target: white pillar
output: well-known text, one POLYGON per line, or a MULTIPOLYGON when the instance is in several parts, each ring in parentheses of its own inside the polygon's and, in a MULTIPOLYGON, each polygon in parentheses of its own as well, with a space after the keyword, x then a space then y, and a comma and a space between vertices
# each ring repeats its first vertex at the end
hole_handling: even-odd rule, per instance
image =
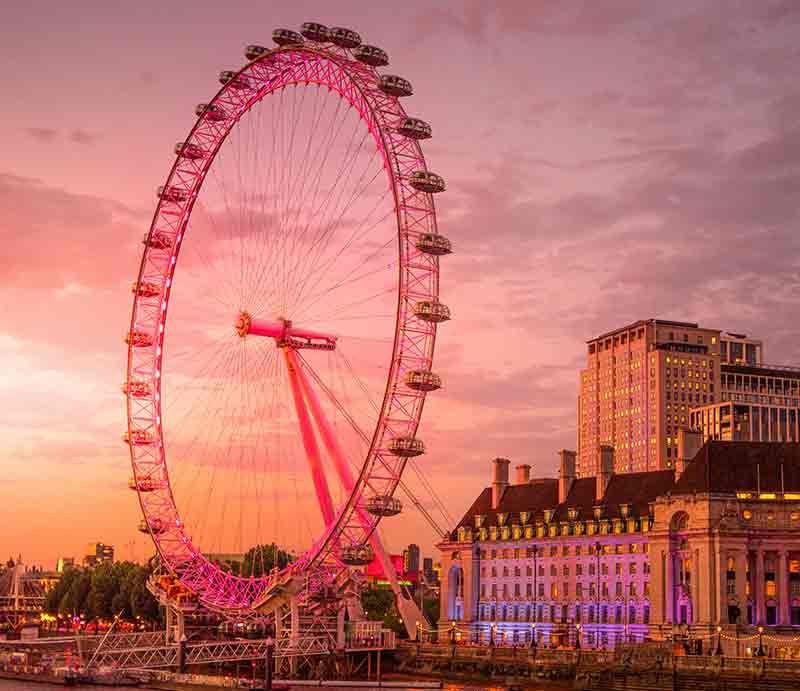
POLYGON ((777 625, 787 625, 791 623, 791 619, 789 597, 787 559, 787 554, 786 550, 779 550, 777 554, 778 565, 777 563, 778 596, 777 625))

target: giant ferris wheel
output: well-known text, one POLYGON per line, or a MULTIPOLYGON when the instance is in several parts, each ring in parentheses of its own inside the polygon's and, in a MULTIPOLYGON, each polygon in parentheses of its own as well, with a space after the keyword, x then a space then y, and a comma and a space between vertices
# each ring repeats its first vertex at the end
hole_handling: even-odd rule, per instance
POLYGON ((244 68, 220 73, 221 90, 195 110, 197 120, 186 138, 175 146, 175 161, 158 195, 158 205, 144 242, 127 339, 127 432, 135 488, 144 515, 139 529, 150 535, 164 564, 206 605, 225 610, 248 610, 292 578, 341 573, 387 558, 376 529, 381 520, 403 512, 396 493, 406 464, 426 451, 418 430, 426 394, 442 386, 432 362, 438 324, 451 318, 439 295, 439 258, 451 252, 450 241, 438 232, 433 196, 445 189, 444 179, 427 168, 419 142, 432 136, 428 122, 408 115, 400 101, 412 94, 412 85, 402 77, 377 72, 388 64, 387 54, 348 29, 305 23, 301 33, 281 28, 272 33, 276 47, 248 46, 244 68), (233 573, 213 557, 267 541, 279 542, 296 533, 297 560, 284 568, 233 573))

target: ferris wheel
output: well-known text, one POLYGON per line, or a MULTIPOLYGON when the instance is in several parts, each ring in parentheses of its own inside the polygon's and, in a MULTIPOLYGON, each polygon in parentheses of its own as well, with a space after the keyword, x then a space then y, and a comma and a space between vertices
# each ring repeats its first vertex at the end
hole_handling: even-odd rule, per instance
POLYGON ((245 67, 220 73, 221 90, 195 110, 197 120, 186 138, 175 146, 175 161, 158 195, 157 209, 144 242, 127 338, 127 431, 133 474, 130 485, 138 494, 143 516, 139 529, 150 535, 164 564, 209 607, 246 611, 287 578, 326 570, 347 570, 387 558, 376 529, 381 519, 402 513, 396 491, 407 462, 426 451, 418 430, 426 394, 442 387, 432 363, 438 324, 451 318, 448 307, 439 300, 439 258, 452 252, 449 240, 438 232, 433 196, 445 190, 444 178, 428 170, 419 142, 432 136, 428 122, 407 115, 400 101, 413 93, 408 80, 376 70, 389 64, 387 54, 348 29, 305 23, 301 33, 281 28, 272 33, 276 47, 247 46, 245 67), (261 568, 251 560, 248 571, 233 572, 216 557, 264 542, 279 542, 295 532, 297 559, 282 568, 261 568))

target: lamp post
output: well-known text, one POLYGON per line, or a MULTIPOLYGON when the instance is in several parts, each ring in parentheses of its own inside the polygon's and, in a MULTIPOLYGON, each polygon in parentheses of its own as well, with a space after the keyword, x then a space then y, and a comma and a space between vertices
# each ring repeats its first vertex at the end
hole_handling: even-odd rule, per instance
POLYGON ((759 646, 756 652, 756 656, 763 657, 765 656, 765 652, 763 646, 763 633, 764 629, 762 625, 758 627, 759 641, 759 646))
POLYGON ((420 623, 417 619, 415 622, 417 653, 419 656, 421 640, 420 642, 421 634, 421 630, 420 623))
POLYGON ((715 656, 722 656, 721 640, 721 636, 722 628, 719 624, 716 628, 717 634, 717 646, 715 652, 715 656))
POLYGON ((581 646, 581 624, 579 623, 577 624, 576 625, 576 641, 575 646, 576 650, 580 650, 581 646))

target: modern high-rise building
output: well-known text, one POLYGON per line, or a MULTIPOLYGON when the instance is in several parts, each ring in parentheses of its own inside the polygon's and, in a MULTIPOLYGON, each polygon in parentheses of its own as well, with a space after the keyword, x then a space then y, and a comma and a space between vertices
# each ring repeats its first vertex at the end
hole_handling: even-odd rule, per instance
POLYGON ((408 545, 407 549, 403 553, 403 565, 405 573, 415 573, 419 571, 420 563, 420 550, 418 545, 412 543, 408 545))
POLYGON ((95 543, 89 543, 83 560, 84 566, 91 568, 103 563, 113 563, 114 559, 114 547, 100 542, 95 543))
POLYGON ((800 381, 800 370, 763 365, 763 342, 741 334, 700 327, 697 323, 650 319, 637 322, 594 338, 587 343, 587 367, 580 373, 580 393, 578 403, 578 477, 597 473, 600 446, 609 445, 615 450, 615 472, 639 472, 673 467, 677 454, 677 435, 680 428, 702 429, 706 438, 774 441, 793 440, 789 427, 797 434, 800 410, 792 414, 787 409, 798 404, 797 386, 800 381), (763 412, 741 406, 734 409, 726 403, 736 401, 783 406, 784 411, 763 412), (738 425, 747 432, 728 434, 723 428, 734 428, 738 425), (763 426, 770 415, 777 415, 776 425, 763 426))
POLYGON ((580 374, 580 390, 578 406, 578 444, 577 477, 595 476, 601 447, 605 444, 614 448, 615 472, 639 472, 672 467, 676 458, 678 429, 689 424, 690 409, 719 401, 720 349, 721 332, 717 329, 705 329, 694 323, 650 319, 637 322, 594 338, 587 343, 587 366, 580 374))

